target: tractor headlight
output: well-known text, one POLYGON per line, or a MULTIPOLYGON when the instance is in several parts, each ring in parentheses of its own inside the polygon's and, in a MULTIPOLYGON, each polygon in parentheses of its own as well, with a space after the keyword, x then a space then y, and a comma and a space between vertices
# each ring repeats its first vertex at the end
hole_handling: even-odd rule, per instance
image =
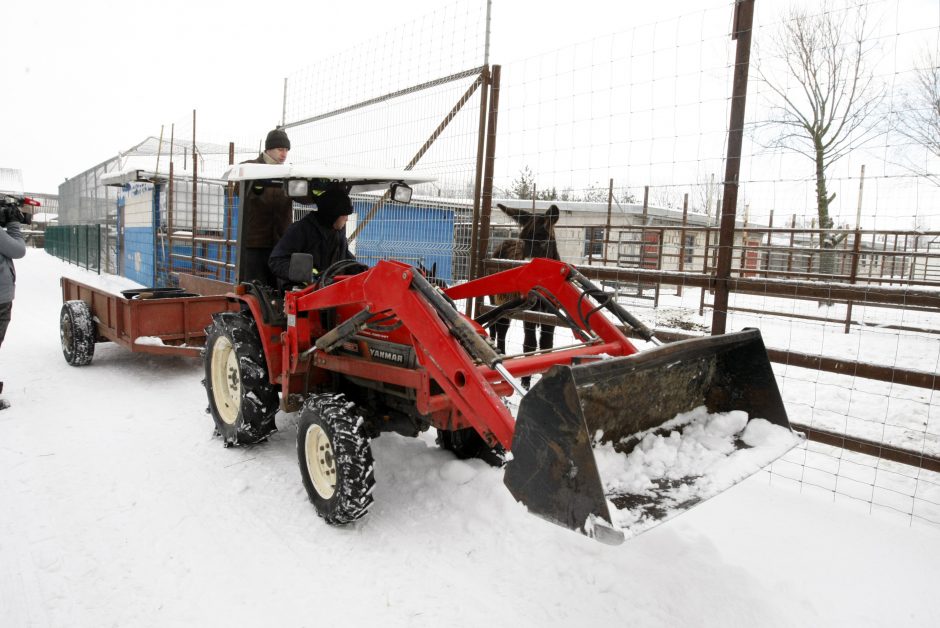
POLYGON ((308 181, 305 179, 291 179, 286 182, 287 195, 292 198, 302 198, 307 196, 309 188, 308 181))
POLYGON ((408 185, 401 183, 396 183, 391 185, 391 197, 393 201, 406 204, 410 202, 412 197, 413 191, 408 185))

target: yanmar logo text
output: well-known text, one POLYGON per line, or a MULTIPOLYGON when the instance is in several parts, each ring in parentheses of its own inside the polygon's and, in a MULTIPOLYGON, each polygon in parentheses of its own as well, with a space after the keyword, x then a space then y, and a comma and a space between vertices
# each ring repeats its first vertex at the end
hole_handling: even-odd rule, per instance
POLYGON ((373 358, 381 360, 400 364, 404 364, 404 355, 390 351, 384 350, 383 349, 369 348, 370 354, 373 358))

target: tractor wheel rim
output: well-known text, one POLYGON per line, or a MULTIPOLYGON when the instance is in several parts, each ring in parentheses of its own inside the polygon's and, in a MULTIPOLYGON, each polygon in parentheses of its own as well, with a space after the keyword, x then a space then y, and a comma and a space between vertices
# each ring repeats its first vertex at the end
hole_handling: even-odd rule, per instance
POLYGON ((328 500, 334 495, 336 486, 336 466, 332 446, 329 438, 325 431, 319 426, 314 424, 309 427, 305 436, 305 453, 307 469, 314 488, 321 497, 328 500))
POLYGON ((63 349, 67 352, 71 354, 72 342, 72 330, 68 316, 62 316, 60 323, 60 338, 63 349))
POLYGON ((213 397, 219 417, 228 425, 234 425, 239 415, 241 396, 241 385, 238 358, 232 344, 229 339, 223 336, 218 338, 212 349, 212 360, 211 364, 213 397))

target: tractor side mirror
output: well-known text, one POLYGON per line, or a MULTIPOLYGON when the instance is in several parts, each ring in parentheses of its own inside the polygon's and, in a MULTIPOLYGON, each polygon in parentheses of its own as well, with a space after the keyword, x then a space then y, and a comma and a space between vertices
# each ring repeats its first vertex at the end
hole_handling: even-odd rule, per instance
POLYGON ((393 201, 406 204, 410 202, 412 197, 413 192, 412 188, 405 184, 401 183, 395 183, 391 185, 391 197, 393 201))
POLYGON ((288 278, 291 283, 309 283, 312 278, 312 273, 314 268, 313 255, 306 253, 292 253, 288 271, 288 278))

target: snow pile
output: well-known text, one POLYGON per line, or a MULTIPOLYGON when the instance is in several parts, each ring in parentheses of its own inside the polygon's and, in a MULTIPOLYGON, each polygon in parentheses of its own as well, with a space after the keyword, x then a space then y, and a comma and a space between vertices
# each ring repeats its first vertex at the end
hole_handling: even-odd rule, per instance
POLYGON ((163 341, 160 337, 154 336, 139 336, 134 340, 134 344, 144 346, 165 346, 163 341))
POLYGON ((597 445, 595 456, 607 496, 614 524, 635 535, 715 495, 756 472, 801 442, 799 436, 788 429, 758 418, 748 421, 747 413, 742 411, 711 414, 702 406, 689 412, 680 414, 657 430, 641 435, 635 447, 626 455, 617 452, 612 444, 597 445))

